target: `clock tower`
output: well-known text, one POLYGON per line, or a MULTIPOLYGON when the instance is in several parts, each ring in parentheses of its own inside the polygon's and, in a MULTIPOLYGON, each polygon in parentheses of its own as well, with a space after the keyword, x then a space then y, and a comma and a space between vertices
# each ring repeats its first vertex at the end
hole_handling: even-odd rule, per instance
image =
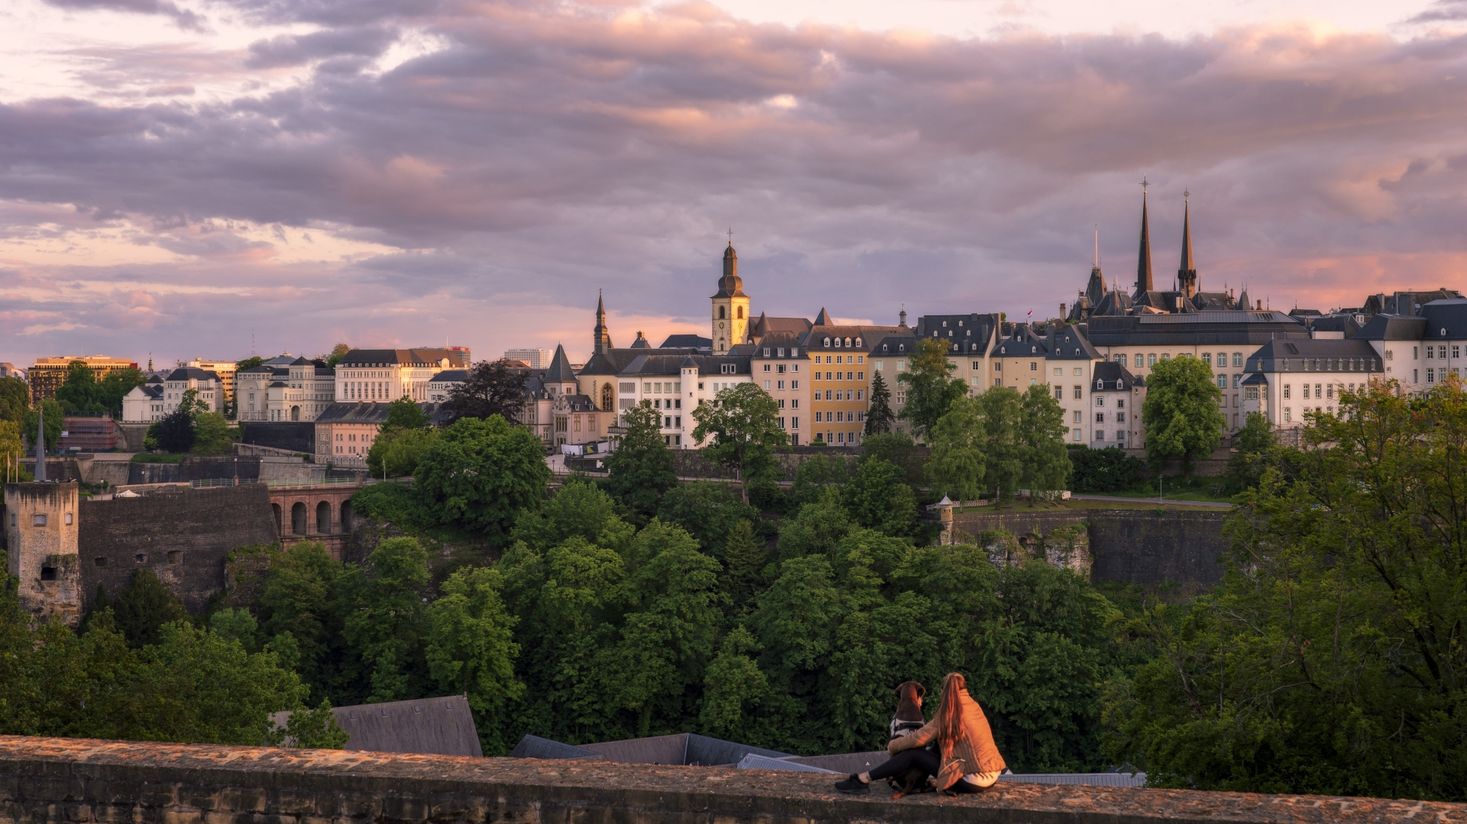
POLYGON ((741 344, 747 340, 748 332, 750 298, 742 291, 742 281, 738 274, 737 256, 730 240, 723 257, 723 273, 719 280, 717 293, 711 297, 711 334, 713 354, 724 354, 733 346, 741 344))

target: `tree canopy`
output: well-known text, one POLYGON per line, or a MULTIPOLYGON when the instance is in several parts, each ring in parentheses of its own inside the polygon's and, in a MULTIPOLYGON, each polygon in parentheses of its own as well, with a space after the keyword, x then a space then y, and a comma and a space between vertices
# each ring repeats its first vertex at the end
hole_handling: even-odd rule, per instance
POLYGON ((911 422, 915 434, 922 438, 928 437, 936 423, 948 410, 955 400, 967 394, 967 387, 962 380, 951 376, 956 367, 948 358, 949 344, 936 338, 925 338, 918 343, 908 369, 897 377, 899 382, 906 386, 906 397, 901 416, 911 422))
POLYGON ((650 518, 656 511, 664 495, 677 484, 677 478, 672 456, 660 433, 661 414, 647 400, 623 414, 625 433, 607 460, 608 478, 607 489, 642 521, 650 518))
POLYGON ((873 375, 865 424, 864 435, 868 436, 890 432, 895 422, 895 416, 890 405, 890 391, 881 372, 876 370, 873 375))
POLYGON ((749 480, 758 477, 772 469, 773 451, 787 443, 787 436, 778 424, 778 408, 774 398, 753 383, 742 383, 723 390, 712 400, 699 405, 692 413, 697 425, 694 431, 695 440, 705 444, 704 452, 712 459, 734 470, 742 483, 746 501, 749 480))
POLYGON ((465 417, 446 427, 421 456, 415 475, 417 491, 441 523, 460 526, 486 533, 493 539, 503 539, 522 510, 538 506, 544 497, 549 474, 540 440, 529 431, 496 415, 488 418, 465 417))
POLYGON ((467 417, 485 419, 497 416, 511 423, 519 423, 525 399, 526 371, 511 366, 511 361, 502 359, 478 363, 469 372, 465 381, 452 387, 444 404, 444 410, 452 421, 467 417))
POLYGON ((1210 366, 1197 358, 1184 355, 1156 363, 1146 380, 1147 394, 1143 408, 1143 418, 1148 456, 1154 463, 1178 458, 1189 473, 1194 461, 1209 454, 1219 444, 1225 420, 1220 409, 1221 391, 1214 382, 1210 366))

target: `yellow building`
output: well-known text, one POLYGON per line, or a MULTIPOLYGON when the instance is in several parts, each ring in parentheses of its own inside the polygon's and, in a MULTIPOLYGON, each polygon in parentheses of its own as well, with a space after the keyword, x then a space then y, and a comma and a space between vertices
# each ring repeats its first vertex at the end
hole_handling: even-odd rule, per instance
POLYGON ((893 326, 835 324, 823 308, 807 336, 811 398, 810 442, 819 441, 832 446, 855 446, 861 443, 869 401, 870 365, 867 361, 872 349, 881 338, 910 332, 905 327, 893 326))
POLYGON ((719 281, 717 293, 711 297, 711 333, 713 355, 726 354, 730 348, 745 342, 748 337, 749 328, 750 298, 742 289, 742 281, 738 274, 738 263, 736 253, 730 242, 725 251, 723 259, 723 274, 719 281))
POLYGON ((37 359, 27 374, 33 404, 54 398, 57 391, 65 381, 70 364, 74 362, 81 362, 91 368, 99 381, 115 371, 128 368, 137 369, 139 364, 129 360, 100 355, 88 356, 62 356, 37 359))
POLYGON ((238 364, 234 361, 224 361, 195 358, 180 366, 193 367, 213 372, 219 377, 224 402, 228 403, 233 401, 235 397, 235 378, 238 364))
POLYGON ((803 334, 792 332, 773 332, 762 337, 758 344, 754 345, 750 370, 753 381, 762 388, 777 402, 779 426, 785 431, 792 446, 808 445, 813 439, 811 363, 807 358, 803 334))

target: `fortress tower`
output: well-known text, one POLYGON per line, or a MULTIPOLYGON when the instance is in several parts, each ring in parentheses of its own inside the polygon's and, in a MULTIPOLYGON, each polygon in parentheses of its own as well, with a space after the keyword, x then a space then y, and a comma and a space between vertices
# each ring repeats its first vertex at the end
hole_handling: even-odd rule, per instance
POLYGON ((18 593, 21 606, 44 618, 57 617, 75 627, 81 616, 81 592, 78 544, 79 488, 77 482, 6 484, 4 491, 4 512, 7 555, 7 572, 18 580, 18 593))

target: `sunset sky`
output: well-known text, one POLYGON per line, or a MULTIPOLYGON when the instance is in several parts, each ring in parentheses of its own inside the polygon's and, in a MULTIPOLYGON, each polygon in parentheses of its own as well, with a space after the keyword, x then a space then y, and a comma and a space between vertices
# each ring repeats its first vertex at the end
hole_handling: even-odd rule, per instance
POLYGON ((597 289, 605 289, 614 341, 707 329, 706 314, 730 226, 754 311, 894 322, 898 312, 1002 311, 1048 317, 1086 284, 1095 226, 1108 279, 1133 282, 1142 176, 1150 180, 1155 271, 1168 287, 1177 265, 1183 191, 1190 189, 1196 258, 1204 290, 1242 287, 1276 308, 1356 305, 1370 292, 1467 284, 1467 0, 1429 2, 1073 0, 738 0, 658 3, 589 0, 5 0, 0 16, 0 357, 25 367, 36 355, 105 353, 170 364, 177 358, 322 353, 338 340, 360 346, 471 345, 477 357, 563 341, 574 360, 588 355, 597 289))

